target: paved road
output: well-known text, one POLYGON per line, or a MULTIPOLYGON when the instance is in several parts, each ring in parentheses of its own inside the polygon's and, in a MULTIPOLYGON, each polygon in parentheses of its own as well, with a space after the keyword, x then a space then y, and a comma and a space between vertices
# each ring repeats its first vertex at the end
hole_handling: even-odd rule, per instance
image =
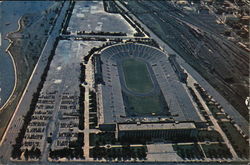
POLYGON ((65 35, 61 35, 62 37, 69 38, 98 38, 113 39, 118 39, 116 38, 121 39, 119 38, 124 39, 144 39, 149 37, 142 37, 126 36, 122 36, 106 35, 92 35, 86 34, 82 35, 72 34, 67 35, 63 34, 65 35))
MULTIPOLYGON (((201 85, 215 100, 219 102, 225 111, 225 112, 229 114, 232 118, 239 126, 245 134, 249 135, 249 132, 248 123, 230 103, 212 87, 200 74, 187 63, 186 63, 182 57, 165 43, 157 36, 145 25, 134 15, 131 13, 130 12, 130 16, 142 26, 145 30, 149 32, 152 39, 156 40, 163 49, 169 54, 176 54, 178 58, 177 57, 177 62, 201 85)), ((125 12, 129 12, 129 10, 118 1, 115 1, 119 6, 123 8, 125 12)))
POLYGON ((11 145, 15 143, 15 139, 23 123, 23 117, 29 109, 32 98, 37 89, 37 87, 41 79, 41 76, 47 64, 50 53, 53 48, 53 45, 56 39, 60 34, 61 29, 61 25, 62 23, 69 5, 69 2, 65 2, 63 7, 57 18, 57 20, 54 26, 53 30, 48 38, 43 50, 34 69, 26 87, 20 100, 8 126, 0 144, 1 145, 0 150, 1 163, 6 164, 9 160, 11 153, 11 149, 12 149, 11 145))

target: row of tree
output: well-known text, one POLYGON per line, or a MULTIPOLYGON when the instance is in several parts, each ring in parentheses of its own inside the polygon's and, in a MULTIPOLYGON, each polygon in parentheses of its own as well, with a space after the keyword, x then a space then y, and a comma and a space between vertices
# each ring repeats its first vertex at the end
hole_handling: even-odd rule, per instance
POLYGON ((176 150, 178 155, 184 159, 203 159, 204 157, 204 156, 198 144, 196 142, 195 144, 186 146, 187 145, 183 146, 175 145, 173 146, 174 150, 176 150))
POLYGON ((211 158, 227 158, 231 159, 232 157, 231 153, 230 152, 227 148, 223 149, 208 149, 206 152, 206 157, 211 158))
MULTIPOLYGON (((129 14, 128 12, 126 15, 126 13, 122 8, 117 5, 115 6, 119 9, 120 13, 127 22, 137 31, 137 34, 135 35, 140 35, 140 37, 143 37, 144 35, 143 33, 148 34, 146 35, 150 36, 150 33, 145 30, 141 25, 141 24, 134 20, 129 14), (141 35, 143 34, 143 36, 141 35)), ((119 1, 124 4, 122 5, 127 5, 122 1, 119 1)))
MULTIPOLYGON (((204 108, 198 98, 195 93, 191 87, 188 87, 189 90, 191 95, 192 95, 193 100, 194 100, 197 105, 199 110, 203 116, 206 120, 206 121, 210 121, 210 119, 208 115, 204 109, 204 108)), ((212 122, 207 122, 210 123, 212 122)))
POLYGON ((105 11, 109 13, 119 13, 117 6, 115 2, 111 0, 103 0, 104 8, 105 11))
POLYGON ((67 13, 65 17, 63 23, 64 21, 63 29, 62 30, 62 34, 69 34, 71 33, 67 31, 68 26, 70 21, 70 19, 72 15, 73 10, 75 5, 75 1, 70 1, 70 5, 68 6, 70 6, 68 10, 67 9, 67 13))
POLYGON ((94 91, 90 91, 89 94, 89 105, 92 112, 96 112, 97 111, 97 107, 96 94, 94 91))
POLYGON ((96 146, 94 148, 90 150, 90 156, 94 158, 95 159, 101 159, 103 158, 107 160, 116 160, 114 159, 123 160, 129 160, 133 158, 134 159, 145 160, 147 155, 146 153, 146 149, 144 147, 132 148, 129 146, 124 146, 121 148, 108 148, 96 146))
POLYGON ((114 144, 112 145, 116 144, 117 141, 115 137, 115 133, 113 132, 101 132, 97 134, 92 133, 94 134, 90 134, 90 145, 93 146, 98 146, 103 145, 114 144))
POLYGON ((73 148, 66 148, 50 151, 49 156, 52 159, 57 160, 61 158, 74 159, 74 158, 79 159, 84 159, 83 153, 83 149, 81 148, 81 144, 73 148))
POLYGON ((130 39, 125 42, 130 42, 139 43, 151 46, 158 48, 160 48, 159 44, 153 39, 143 38, 137 38, 133 39, 130 39))
POLYGON ((85 64, 84 66, 81 62, 80 67, 81 70, 79 80, 80 80, 79 91, 80 89, 79 104, 79 129, 82 130, 84 129, 84 109, 85 111, 84 106, 85 94, 85 90, 84 86, 81 85, 85 82, 85 67, 86 69, 85 64))
POLYGON ((33 147, 29 150, 27 148, 24 152, 24 156, 26 160, 31 159, 35 159, 40 157, 41 153, 40 149, 33 147))
POLYGON ((100 31, 96 32, 92 31, 90 32, 80 31, 76 33, 79 35, 105 35, 110 36, 108 35, 115 36, 127 36, 127 34, 123 32, 106 32, 100 31))
POLYGON ((104 48, 110 45, 112 45, 112 42, 106 42, 108 43, 104 43, 102 46, 98 47, 93 47, 84 58, 85 65, 89 60, 90 58, 95 52, 99 51, 104 48))
MULTIPOLYGON (((33 95, 32 101, 31 102, 30 107, 27 113, 24 117, 24 122, 21 129, 20 130, 16 139, 16 143, 13 145, 13 149, 11 154, 12 158, 16 159, 20 159, 22 153, 21 148, 23 139, 27 128, 30 121, 35 110, 36 106, 40 93, 42 89, 48 73, 50 64, 55 54, 55 50, 59 40, 57 37, 53 47, 53 48, 49 57, 48 58, 48 62, 41 77, 41 81, 40 81, 36 91, 33 95)), ((37 158, 41 157, 39 156, 41 155, 37 155, 37 158)))

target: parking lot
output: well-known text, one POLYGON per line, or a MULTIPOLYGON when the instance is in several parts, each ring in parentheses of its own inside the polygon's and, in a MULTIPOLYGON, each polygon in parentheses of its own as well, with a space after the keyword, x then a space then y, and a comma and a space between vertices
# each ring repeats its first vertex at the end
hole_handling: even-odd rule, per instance
POLYGON ((90 32, 101 32, 99 31, 108 32, 121 32, 129 34, 127 35, 132 35, 136 32, 124 19, 120 14, 114 14, 108 13, 104 11, 103 2, 101 1, 77 1, 74 9, 72 15, 71 19, 69 24, 68 31, 73 32, 81 31, 90 32))
POLYGON ((57 150, 69 147, 70 142, 77 140, 79 131, 78 127, 79 125, 79 100, 80 92, 79 87, 80 83, 79 79, 80 75, 80 64, 83 58, 93 46, 101 45, 101 42, 90 42, 76 41, 60 40, 56 50, 55 55, 51 63, 47 77, 42 90, 38 99, 34 113, 32 116, 24 137, 22 149, 31 149, 32 147, 39 148, 43 154, 42 157, 47 157, 49 150, 57 150), (48 143, 48 138, 52 141, 48 143))

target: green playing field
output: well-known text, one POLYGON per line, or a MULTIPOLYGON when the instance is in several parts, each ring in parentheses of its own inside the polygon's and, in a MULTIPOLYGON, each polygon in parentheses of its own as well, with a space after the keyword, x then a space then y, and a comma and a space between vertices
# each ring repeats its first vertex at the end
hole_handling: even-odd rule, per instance
POLYGON ((129 111, 135 112, 136 114, 145 115, 150 115, 157 114, 161 113, 162 109, 161 107, 161 103, 159 97, 160 96, 155 95, 153 96, 146 96, 142 97, 138 96, 128 96, 128 101, 130 106, 134 108, 129 111))
POLYGON ((152 81, 150 77, 150 73, 148 71, 146 63, 142 61, 134 59, 130 58, 132 59, 127 59, 122 62, 122 65, 125 78, 125 82, 128 89, 134 92, 143 93, 145 93, 150 91, 153 89, 153 85, 152 81))

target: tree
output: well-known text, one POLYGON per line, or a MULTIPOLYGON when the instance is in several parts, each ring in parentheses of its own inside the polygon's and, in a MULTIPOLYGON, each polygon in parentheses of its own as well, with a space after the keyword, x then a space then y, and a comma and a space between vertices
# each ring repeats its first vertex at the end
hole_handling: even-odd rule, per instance
POLYGON ((24 156, 27 161, 29 156, 28 150, 27 148, 24 152, 24 156))

